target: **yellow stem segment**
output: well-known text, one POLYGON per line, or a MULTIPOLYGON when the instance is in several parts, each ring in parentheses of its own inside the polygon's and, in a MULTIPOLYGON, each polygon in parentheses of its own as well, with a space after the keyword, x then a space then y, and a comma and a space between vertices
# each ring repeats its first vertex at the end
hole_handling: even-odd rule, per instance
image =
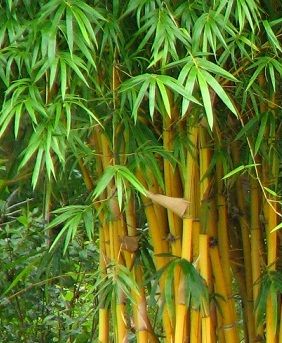
MULTIPOLYGON (((270 206, 268 206, 269 214, 268 212, 267 235, 267 258, 268 266, 269 270, 276 270, 277 250, 277 231, 271 231, 276 227, 278 222, 277 219, 277 215, 270 206)), ((273 301, 270 294, 267 299, 266 316, 266 343, 277 343, 277 334, 275 324, 276 321, 274 317, 275 314, 273 310, 274 306, 273 301)), ((277 203, 274 203, 275 209, 277 208, 277 203)))
POLYGON ((222 315, 222 319, 223 325, 222 327, 225 340, 226 343, 239 343, 239 336, 237 330, 236 324, 234 320, 233 315, 232 306, 230 306, 230 302, 228 298, 224 276, 217 246, 214 246, 209 249, 212 267, 214 277, 215 281, 216 292, 220 294, 224 299, 219 298, 218 300, 222 315))
POLYGON ((99 343, 108 343, 109 341, 109 310, 104 308, 100 308, 99 311, 99 343))
MULTIPOLYGON (((208 286, 210 285, 210 281, 209 274, 210 276, 209 267, 209 259, 208 252, 209 242, 209 238, 207 234, 200 234, 199 239, 199 250, 200 254, 199 259, 199 263, 200 273, 203 278, 206 282, 208 286)), ((207 315, 201 319, 202 329, 202 343, 211 343, 212 333, 211 318, 209 314, 207 315)))

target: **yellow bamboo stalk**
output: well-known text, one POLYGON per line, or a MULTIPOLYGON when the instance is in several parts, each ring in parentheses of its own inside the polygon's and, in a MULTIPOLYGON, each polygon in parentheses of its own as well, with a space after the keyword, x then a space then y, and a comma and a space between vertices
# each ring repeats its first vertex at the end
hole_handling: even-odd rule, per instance
MULTIPOLYGON (((268 266, 269 270, 276 270, 277 254, 277 231, 271 231, 278 225, 277 215, 269 205, 268 210, 267 237, 267 258, 268 266)), ((275 320, 273 316, 274 315, 272 299, 269 295, 267 299, 266 316, 266 343, 277 343, 277 332, 275 326, 275 320)), ((277 203, 273 203, 274 208, 277 209, 277 203)))
POLYGON ((182 252, 182 258, 187 260, 191 262, 192 258, 192 246, 193 228, 193 224, 194 222, 191 216, 186 217, 186 215, 183 219, 183 225, 182 252))
MULTIPOLYGON (((255 321, 253 307, 253 284, 252 271, 251 254, 250 231, 250 226, 246 216, 246 207, 245 203, 244 192, 242 189, 242 182, 239 177, 236 183, 236 190, 237 204, 240 215, 239 220, 241 231, 243 250, 245 272, 246 294, 247 298, 244 307, 246 313, 245 317, 247 321, 248 335, 249 341, 253 341, 255 338, 255 321)), ((236 141, 231 147, 233 158, 235 163, 240 163, 239 147, 236 141)))
MULTIPOLYGON (((178 342, 181 343, 185 341, 185 331, 184 329, 186 325, 187 313, 187 307, 185 303, 185 281, 181 272, 178 286, 177 290, 176 313, 175 336, 174 342, 178 342)), ((189 217, 184 216, 183 221, 183 226, 182 249, 182 258, 191 261, 192 255, 192 238, 193 224, 193 220, 190 215, 189 217)))
MULTIPOLYGON (((262 235, 260 221, 259 217, 260 213, 260 208, 259 204, 260 200, 258 185, 257 181, 253 178, 250 180, 251 184, 251 203, 250 201, 251 209, 251 250, 252 272, 252 276, 254 284, 253 289, 254 304, 256 303, 258 296, 259 289, 259 285, 257 282, 261 274, 262 250, 262 235)), ((263 327, 255 325, 256 337, 263 337, 263 327)), ((255 318, 255 322, 257 322, 257 318, 255 318)))
MULTIPOLYGON (((155 342, 156 338, 150 323, 147 312, 147 306, 144 288, 143 283, 143 275, 142 266, 138 265, 133 267, 133 273, 135 277, 135 280, 139 287, 139 293, 133 292, 133 296, 136 302, 133 305, 134 318, 136 331, 137 341, 139 343, 147 343, 150 337, 151 341, 155 342)), ((137 237, 138 232, 137 231, 135 210, 134 201, 133 197, 130 197, 126 205, 125 212, 126 218, 127 230, 129 237, 137 237)), ((135 255, 135 251, 134 253, 131 255, 135 255)), ((129 268, 132 266, 130 264, 129 268)))
POLYGON ((207 134, 206 129, 202 126, 200 126, 200 138, 199 142, 200 148, 199 154, 200 166, 200 198, 202 202, 205 199, 209 196, 210 186, 210 180, 207 174, 208 168, 210 164, 211 156, 211 150, 209 146, 208 147, 207 134))
MULTIPOLYGON (((182 235, 182 240, 181 257, 186 260, 191 261, 192 257, 192 247, 193 225, 193 214, 194 204, 192 209, 190 205, 195 199, 193 198, 194 192, 194 184, 195 180, 194 176, 195 172, 195 158, 191 155, 191 151, 188 151, 187 154, 186 169, 186 173, 184 178, 185 182, 184 194, 185 198, 188 202, 188 206, 186 210, 185 214, 183 218, 182 235)), ((185 281, 181 272, 179 278, 179 283, 177 279, 175 290, 176 290, 176 302, 175 333, 174 342, 178 342, 180 343, 184 342, 189 338, 187 337, 188 331, 188 316, 187 307, 185 304, 185 281)), ((195 146, 197 137, 197 131, 193 128, 191 137, 193 146, 195 146)), ((194 328, 194 323, 190 322, 190 328, 194 328)), ((166 172, 169 173, 169 170, 166 172)))
POLYGON ((184 331, 187 312, 187 306, 183 303, 178 303, 176 306, 176 317, 175 332, 175 336, 174 341, 175 343, 177 342, 181 343, 184 342, 184 331))
POLYGON ((201 338, 202 334, 205 335, 207 333, 203 332, 203 334, 201 331, 201 319, 200 312, 197 310, 191 309, 190 314, 191 320, 190 318, 191 324, 190 339, 190 343, 198 343, 202 341, 201 338))
POLYGON ((190 145, 189 149, 187 149, 186 164, 184 179, 185 186, 184 189, 184 195, 185 199, 189 202, 190 208, 190 214, 196 216, 196 209, 198 206, 197 201, 195 201, 196 195, 196 189, 198 188, 198 184, 197 179, 198 179, 197 172, 198 171, 197 166, 197 161, 198 153, 197 148, 199 132, 199 127, 192 127, 188 133, 188 137, 190 145))
POLYGON ((232 282, 230 261, 229 250, 228 228, 227 217, 227 208, 226 199, 224 195, 218 194, 217 198, 218 214, 218 226, 220 229, 218 236, 218 242, 221 259, 223 268, 224 275, 226 282, 226 286, 230 298, 232 295, 232 282))
MULTIPOLYGON (((107 262, 110 258, 109 241, 108 230, 108 226, 105 222, 103 212, 99 211, 100 226, 99 229, 99 264, 102 274, 106 277, 106 266, 107 262)), ((103 301, 101 302, 99 310, 99 327, 98 338, 100 343, 109 343, 109 309, 104 307, 103 301)), ((93 189, 93 182, 90 174, 88 168, 84 164, 82 160, 79 160, 79 164, 86 187, 90 193, 93 189)), ((94 203, 95 208, 98 209, 98 205, 94 203)))
MULTIPOLYGON (((99 314, 99 342, 104 343, 108 343, 109 339, 109 309, 105 307, 104 303, 102 302, 100 303, 99 314)), ((100 242, 99 247, 99 264, 101 271, 101 272, 105 277, 106 275, 106 268, 107 260, 110 256, 108 255, 107 257, 106 248, 105 238, 104 234, 105 234, 104 228, 101 223, 101 225, 99 229, 99 238, 100 242)))
POLYGON ((108 309, 104 308, 100 308, 99 311, 99 336, 98 338, 100 343, 108 343, 109 341, 109 313, 108 309))
MULTIPOLYGON (((151 181, 146 184, 148 184, 148 188, 151 192, 155 194, 159 194, 163 192, 162 191, 158 184, 155 176, 150 168, 149 168, 142 172, 143 173, 141 178, 139 178, 143 183, 145 186, 145 179, 151 181)), ((163 232, 167 233, 165 235, 167 236, 169 232, 167 213, 167 212, 166 208, 156 203, 153 203, 154 209, 159 222, 160 227, 163 227, 163 232)), ((136 173, 140 176, 141 172, 136 173)))
POLYGON ((142 267, 138 266, 134 268, 135 279, 139 287, 139 294, 134 293, 133 295, 136 303, 133 308, 134 314, 134 318, 136 331, 137 343, 147 343, 149 339, 149 333, 151 336, 151 340, 155 342, 156 339, 148 317, 146 299, 144 289, 141 285, 142 279, 142 267))
POLYGON ((235 302, 232 293, 232 272, 230 263, 229 248, 228 230, 227 215, 227 211, 226 198, 222 195, 218 194, 217 198, 218 212, 218 225, 219 229, 218 236, 218 244, 221 262, 222 262, 222 268, 224 276, 226 287, 227 295, 232 310, 233 320, 236 320, 236 313, 235 302))
POLYGON ((227 209, 227 205, 226 198, 223 194, 224 190, 224 187, 222 179, 224 175, 223 174, 223 168, 222 163, 218 162, 216 170, 217 184, 217 197, 218 219, 218 225, 220 228, 220 232, 218 236, 218 242, 220 254, 222 262, 223 270, 226 282, 227 290, 230 296, 232 292, 232 282, 230 260, 229 249, 230 243, 229 245, 228 228, 227 209))
MULTIPOLYGON (((159 254, 168 253, 168 242, 164 238, 164 232, 162 232, 163 228, 159 226, 158 218, 157 217, 151 200, 145 197, 141 197, 145 208, 145 212, 154 250, 154 259, 157 271, 158 270, 165 266, 168 261, 164 256, 158 256, 159 254)), ((166 306, 164 306, 163 315, 163 326, 165 333, 165 342, 169 343, 173 341, 174 333, 173 327, 170 319, 168 311, 166 306)), ((162 295, 164 288, 164 277, 161 277, 160 282, 160 288, 162 295)))
MULTIPOLYGON (((164 170, 165 190, 167 196, 177 197, 181 197, 182 190, 180 176, 177 170, 173 170, 171 165, 168 160, 164 159, 164 170)), ((167 211, 168 215, 169 229, 172 236, 178 238, 171 241, 172 254, 176 256, 181 256, 181 236, 182 224, 181 219, 169 210, 167 211)), ((167 116, 164 116, 163 123, 163 143, 164 149, 168 151, 172 151, 173 145, 173 135, 172 126, 173 122, 172 119, 167 116)))
POLYGON ((210 255, 213 273, 215 281, 216 291, 218 293, 222 296, 224 300, 220 298, 218 300, 222 314, 222 318, 223 326, 219 329, 223 330, 224 337, 226 343, 239 343, 239 337, 235 320, 234 322, 232 306, 230 306, 230 302, 228 298, 224 276, 220 259, 218 247, 215 245, 210 247, 209 251, 210 255))
POLYGON ((198 219, 195 219, 193 223, 192 241, 192 259, 193 261, 197 259, 198 258, 200 253, 199 254, 200 247, 199 249, 200 244, 199 240, 200 234, 200 223, 198 219))
MULTIPOLYGON (((209 261, 208 250, 209 242, 209 238, 207 234, 200 234, 199 239, 199 250, 200 254, 199 259, 199 263, 200 273, 203 278, 206 282, 209 287, 210 285, 210 280, 209 261)), ((209 314, 201 319, 202 331, 202 343, 211 343, 212 341, 212 331, 211 318, 209 314)))
POLYGON ((125 318, 126 308, 125 310, 125 305, 122 301, 116 304, 116 308, 117 328, 117 338, 116 342, 119 343, 127 343, 128 341, 127 326, 125 318))

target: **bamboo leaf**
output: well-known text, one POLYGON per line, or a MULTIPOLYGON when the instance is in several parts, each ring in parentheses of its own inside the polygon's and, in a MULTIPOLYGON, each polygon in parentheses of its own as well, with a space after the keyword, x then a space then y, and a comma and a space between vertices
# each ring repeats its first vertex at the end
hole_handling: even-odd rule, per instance
POLYGON ((141 183, 129 169, 124 166, 115 166, 116 169, 118 173, 122 175, 124 178, 126 180, 139 192, 145 196, 147 196, 147 191, 143 185, 141 183))
POLYGON ((120 210, 122 209, 123 195, 123 184, 122 179, 120 175, 116 175, 115 180, 115 184, 117 191, 117 195, 119 208, 120 210))
POLYGON ((151 83, 150 81, 149 92, 149 112, 152 119, 153 119, 154 112, 155 106, 155 101, 156 85, 155 81, 154 79, 151 83))
POLYGON ((256 166, 258 166, 261 164, 249 164, 247 165, 241 165, 234 169, 223 177, 222 179, 226 179, 242 171, 246 171, 247 169, 252 168, 256 166))
POLYGON ((200 70, 199 72, 198 70, 197 77, 198 81, 202 97, 202 99, 206 113, 208 122, 211 129, 212 129, 213 125, 213 113, 210 95, 208 85, 205 78, 200 70))
POLYGON ((41 148, 39 148, 38 151, 35 164, 34 170, 32 176, 32 184, 34 190, 38 182, 41 167, 43 155, 44 150, 41 148))
POLYGON ((269 188, 264 186, 263 188, 269 193, 274 196, 276 197, 280 197, 281 196, 276 193, 276 192, 269 188))
POLYGON ((256 139, 255 146, 255 153, 256 155, 261 145, 262 141, 264 137, 265 132, 267 123, 269 118, 268 113, 264 113, 262 116, 261 122, 258 134, 256 139))
POLYGON ((228 96, 224 90, 219 83, 218 83, 216 79, 212 77, 209 73, 203 70, 202 73, 204 75, 205 79, 210 86, 223 102, 230 110, 232 112, 237 116, 237 112, 236 109, 228 96))
POLYGON ((58 60, 58 58, 55 58, 51 64, 50 69, 50 75, 49 88, 51 89, 53 87, 55 80, 57 72, 58 60))
MULTIPOLYGON (((190 70, 190 72, 187 76, 187 80, 185 84, 185 90, 187 93, 187 94, 189 98, 192 94, 195 87, 196 80, 197 74, 197 69, 196 67, 192 67, 190 70)), ((183 117, 188 109, 190 102, 186 97, 183 97, 182 108, 182 115, 183 117)))
POLYGON ((274 232, 281 229, 282 227, 282 222, 280 223, 271 230, 271 232, 274 232))
POLYGON ((71 55, 73 52, 74 39, 73 28, 73 16, 71 11, 68 7, 66 10, 66 27, 67 37, 67 41, 71 55))
POLYGON ((170 103, 167 92, 165 88, 163 83, 158 79, 156 79, 157 84, 160 91, 161 97, 162 98, 165 109, 169 117, 171 116, 171 112, 170 103))
POLYGON ((267 20, 263 20, 262 22, 266 32, 271 44, 277 49, 281 52, 282 52, 282 49, 279 41, 275 35, 268 21, 267 20))
POLYGON ((114 176, 116 172, 116 170, 111 166, 107 168, 106 168, 102 176, 97 183, 97 184, 93 192, 93 195, 94 199, 97 199, 107 187, 110 183, 114 176))
POLYGON ((13 280, 9 286, 4 292, 3 295, 5 295, 11 291, 20 281, 30 274, 34 267, 36 260, 33 261, 33 262, 29 264, 20 272, 18 274, 13 280))
POLYGON ((142 101, 144 98, 148 87, 150 83, 150 81, 145 79, 145 81, 142 85, 140 89, 137 97, 134 103, 134 106, 132 111, 132 115, 136 122, 137 119, 137 116, 138 110, 142 101))
POLYGON ((22 109, 23 103, 21 103, 16 106, 15 115, 14 133, 14 134, 17 139, 18 135, 19 129, 22 112, 22 109))

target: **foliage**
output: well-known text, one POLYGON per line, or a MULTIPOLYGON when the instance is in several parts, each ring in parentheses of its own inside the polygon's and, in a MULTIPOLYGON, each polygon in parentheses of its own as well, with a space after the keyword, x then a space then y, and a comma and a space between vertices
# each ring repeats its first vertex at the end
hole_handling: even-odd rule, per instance
POLYGON ((251 0, 176 1, 168 0, 85 1, 79 0, 7 0, 0 3, 0 256, 3 266, 0 280, 1 342, 50 342, 135 341, 143 343, 143 339, 183 342, 202 333, 194 328, 208 327, 227 342, 237 343, 241 335, 248 341, 255 341, 265 334, 270 342, 281 327, 278 308, 280 271, 277 261, 281 256, 278 246, 281 223, 281 79, 282 73, 281 48, 281 5, 275 1, 251 0), (163 194, 173 206, 185 202, 186 213, 181 217, 147 198, 148 194, 163 194), (186 314, 182 317, 197 321, 191 327, 182 322, 178 311, 183 306, 186 314), (218 295, 218 312, 208 300, 208 293, 218 295), (181 337, 175 328, 186 326, 191 330, 181 337), (233 319, 238 302, 245 309, 233 319), (243 332, 236 333, 236 321, 243 322, 243 332), (185 279, 185 301, 179 296, 185 279), (239 301, 231 300, 234 289, 239 293, 239 301), (265 264, 271 270, 260 273, 265 264), (269 307, 265 302, 270 293, 269 307), (273 323, 269 313, 275 313, 273 323))

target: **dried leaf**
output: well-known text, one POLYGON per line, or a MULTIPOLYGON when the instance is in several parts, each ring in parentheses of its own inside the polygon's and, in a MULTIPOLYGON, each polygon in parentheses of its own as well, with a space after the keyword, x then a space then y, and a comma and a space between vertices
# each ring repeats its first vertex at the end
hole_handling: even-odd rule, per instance
POLYGON ((121 249, 125 250, 131 253, 133 253, 137 251, 139 247, 139 241, 140 237, 138 236, 123 236, 121 239, 121 249))
POLYGON ((176 214, 180 217, 184 217, 183 216, 187 208, 189 202, 183 198, 179 198, 167 196, 160 194, 156 194, 152 193, 149 191, 147 191, 147 197, 148 197, 154 202, 170 210, 176 214))

